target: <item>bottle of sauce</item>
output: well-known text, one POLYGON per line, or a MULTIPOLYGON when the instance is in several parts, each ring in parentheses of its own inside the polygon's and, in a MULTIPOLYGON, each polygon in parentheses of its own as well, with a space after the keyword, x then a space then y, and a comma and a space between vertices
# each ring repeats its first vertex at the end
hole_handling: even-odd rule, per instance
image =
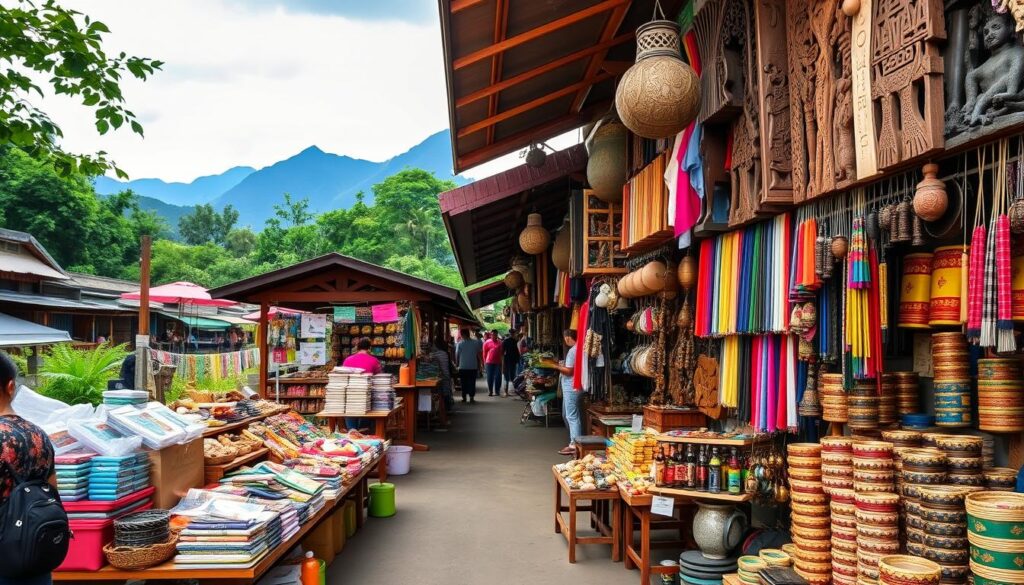
POLYGON ((651 469, 651 478, 656 486, 661 486, 665 485, 665 470, 666 465, 664 451, 664 446, 660 446, 659 450, 655 454, 651 469))
POLYGON ((719 493, 721 490, 721 482, 722 474, 721 461, 717 447, 713 448, 711 458, 709 462, 708 479, 708 487, 707 491, 710 493, 719 493))
POLYGON ((699 491, 707 491, 708 469, 705 446, 702 445, 698 454, 697 467, 697 474, 696 489, 699 491))
POLYGON ((673 455, 674 464, 676 469, 675 480, 674 488, 684 488, 686 481, 686 474, 687 470, 683 453, 683 449, 681 445, 677 445, 673 455))
POLYGON ((697 468, 696 457, 693 449, 693 445, 690 443, 687 447, 685 466, 686 464, 686 483, 684 487, 691 490, 696 488, 697 480, 697 468))
POLYGON ((663 486, 670 487, 674 485, 676 472, 677 470, 672 458, 672 447, 670 444, 667 454, 663 456, 664 458, 664 468, 662 484, 663 486))
POLYGON ((736 448, 732 448, 728 466, 728 470, 727 489, 730 494, 740 494, 742 487, 742 474, 736 448))

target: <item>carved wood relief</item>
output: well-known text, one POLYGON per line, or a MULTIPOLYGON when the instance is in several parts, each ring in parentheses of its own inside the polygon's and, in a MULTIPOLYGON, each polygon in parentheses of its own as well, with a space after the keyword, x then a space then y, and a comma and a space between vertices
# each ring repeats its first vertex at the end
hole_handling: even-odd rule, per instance
POLYGON ((757 44, 753 1, 749 0, 733 0, 727 3, 722 32, 721 43, 725 46, 737 46, 741 48, 739 62, 744 90, 742 115, 734 123, 732 128, 733 146, 730 173, 731 199, 729 225, 733 226, 745 224, 757 218, 763 185, 759 90, 758 85, 758 59, 755 53, 757 44))
POLYGON ((872 8, 872 93, 876 110, 881 111, 877 135, 878 167, 883 171, 933 153, 943 147, 943 110, 942 61, 936 42, 945 38, 942 0, 874 0, 872 8))
POLYGON ((787 78, 788 68, 785 0, 757 0, 755 6, 757 66, 761 119, 761 151, 763 155, 761 204, 771 206, 787 205, 793 202, 791 133, 791 110, 787 78))
MULTIPOLYGON (((741 4, 739 0, 726 0, 707 3, 696 16, 694 22, 694 30, 703 66, 701 81, 701 107, 698 119, 702 124, 728 122, 741 114, 744 91, 740 61, 742 47, 734 43, 723 43, 723 28, 727 26, 726 16, 732 6, 741 4)), ((734 26, 735 15, 732 15, 733 20, 727 24, 734 26)))

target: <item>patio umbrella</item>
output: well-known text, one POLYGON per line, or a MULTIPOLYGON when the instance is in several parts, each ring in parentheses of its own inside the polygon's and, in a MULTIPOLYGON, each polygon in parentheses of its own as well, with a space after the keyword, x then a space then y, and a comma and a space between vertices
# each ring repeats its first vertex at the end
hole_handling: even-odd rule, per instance
MULTIPOLYGON (((271 306, 268 310, 268 318, 274 318, 278 316, 289 316, 307 313, 304 311, 289 309, 281 307, 271 306)), ((258 321, 260 317, 260 311, 256 311, 244 315, 243 318, 250 321, 258 321)))
MULTIPOLYGON (((222 307, 233 306, 238 304, 234 301, 219 299, 213 299, 207 289, 193 283, 182 281, 150 288, 150 301, 171 304, 205 306, 222 307)), ((121 298, 128 300, 139 300, 141 296, 140 291, 122 293, 121 298)))

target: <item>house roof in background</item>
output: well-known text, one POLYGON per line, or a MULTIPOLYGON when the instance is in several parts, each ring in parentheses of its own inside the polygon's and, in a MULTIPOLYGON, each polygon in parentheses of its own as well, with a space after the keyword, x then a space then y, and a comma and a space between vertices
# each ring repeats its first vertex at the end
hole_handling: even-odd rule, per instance
POLYGON ((140 283, 131 281, 100 276, 74 272, 68 272, 71 279, 70 283, 85 291, 97 293, 108 293, 114 296, 118 296, 123 293, 135 291, 139 289, 140 283))
POLYGON ((502 279, 498 281, 473 288, 466 291, 466 295, 472 308, 477 309, 488 306, 511 297, 512 293, 505 285, 502 279))
POLYGON ((77 311, 89 313, 122 313, 126 314, 137 312, 131 308, 106 303, 85 301, 35 294, 23 294, 12 291, 0 290, 0 305, 7 303, 40 307, 60 311, 77 311))
POLYGON ((65 280, 70 277, 41 244, 31 235, 27 233, 4 228, 0 228, 0 242, 8 242, 16 244, 28 254, 10 252, 0 248, 0 272, 6 272, 18 274, 28 274, 45 279, 60 280, 65 280))
POLYGON ((0 347, 10 347, 44 345, 71 341, 70 335, 65 331, 55 329, 11 316, 0 312, 0 347))

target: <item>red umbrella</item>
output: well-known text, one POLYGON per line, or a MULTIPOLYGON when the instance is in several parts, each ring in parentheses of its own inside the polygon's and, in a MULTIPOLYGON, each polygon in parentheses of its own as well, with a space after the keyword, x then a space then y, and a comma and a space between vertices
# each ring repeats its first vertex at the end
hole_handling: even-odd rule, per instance
MULTIPOLYGON (((207 289, 191 282, 177 282, 169 284, 150 288, 150 301, 171 304, 224 307, 237 305, 234 301, 212 298, 207 289)), ((140 300, 140 291, 121 294, 121 298, 128 300, 140 300)))
MULTIPOLYGON (((268 308, 268 318, 273 318, 279 316, 289 316, 303 314, 307 313, 304 311, 296 310, 273 306, 268 308)), ((260 317, 260 313, 259 310, 254 312, 250 313, 243 316, 244 319, 252 321, 258 321, 260 317)))

